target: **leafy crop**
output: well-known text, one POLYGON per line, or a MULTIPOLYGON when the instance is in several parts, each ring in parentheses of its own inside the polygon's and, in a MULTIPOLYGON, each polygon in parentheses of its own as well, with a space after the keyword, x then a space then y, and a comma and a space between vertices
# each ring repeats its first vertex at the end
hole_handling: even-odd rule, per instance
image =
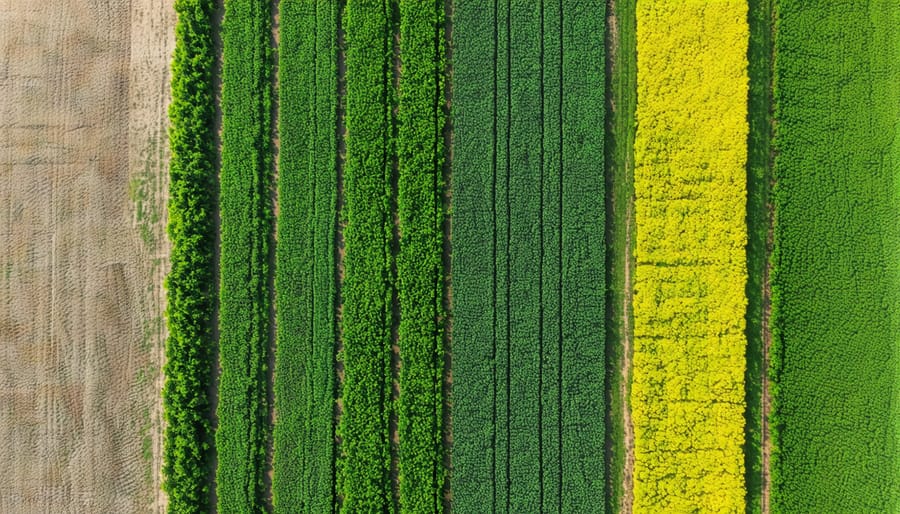
POLYGON ((453 122, 454 126, 453 232, 454 510, 461 512, 503 511, 516 512, 592 512, 603 508, 604 474, 604 206, 603 151, 604 102, 603 39, 605 2, 538 3, 516 0, 489 6, 482 2, 457 2, 454 6, 453 122))
POLYGON ((269 3, 252 0, 226 0, 223 26, 222 159, 220 201, 221 222, 220 359, 221 369, 216 440, 218 454, 217 491, 219 512, 263 512, 266 499, 264 483, 267 439, 269 435, 267 390, 270 304, 269 297, 269 267, 272 220, 270 189, 272 160, 271 137, 271 63, 269 3))
POLYGON ((398 404, 399 467, 400 504, 404 512, 434 513, 441 510, 444 477, 442 444, 443 298, 443 206, 442 195, 444 104, 443 57, 444 0, 400 1, 400 47, 402 67, 398 95, 398 179, 397 206, 401 238, 397 264, 397 283, 401 316, 399 328, 400 368, 400 392, 398 404))
POLYGON ((777 0, 776 66, 775 71, 776 131, 775 191, 776 215, 773 296, 774 335, 771 368, 776 381, 773 426, 773 512, 896 512, 900 505, 900 451, 897 382, 900 375, 900 286, 900 198, 897 187, 900 176, 900 37, 900 4, 892 0, 861 2, 804 2, 797 0, 777 0))
POLYGON ((170 256, 171 269, 166 280, 168 338, 166 344, 165 385, 163 390, 165 426, 164 445, 164 488, 168 495, 168 507, 171 512, 206 512, 209 508, 208 485, 211 433, 210 421, 211 405, 207 392, 212 368, 212 315, 215 303, 213 257, 215 241, 214 223, 215 197, 214 135, 213 130, 214 101, 211 81, 214 59, 211 25, 212 0, 180 0, 174 3, 178 18, 172 74, 172 101, 169 112, 170 122, 169 141, 171 151, 168 214, 168 232, 172 245, 170 256))
POLYGON ((454 136, 453 172, 453 375, 453 464, 452 487, 454 491, 453 509, 457 512, 490 511, 494 504, 498 486, 505 484, 503 475, 493 476, 498 463, 496 447, 498 441, 495 423, 496 381, 496 284, 496 227, 495 184, 498 167, 496 150, 502 150, 496 139, 498 99, 494 33, 496 20, 494 8, 479 0, 457 0, 454 7, 453 30, 453 106, 452 117, 454 136))
POLYGON ((342 400, 344 407, 338 431, 342 439, 338 491, 343 497, 343 512, 381 512, 393 510, 389 478, 390 459, 388 429, 391 404, 390 395, 391 377, 390 366, 391 336, 392 256, 390 246, 393 228, 390 205, 391 190, 392 122, 393 91, 392 82, 392 20, 390 0, 349 0, 344 11, 343 26, 346 32, 346 162, 344 170, 345 228, 343 233, 345 243, 342 323, 344 376, 342 400))
POLYGON ((735 0, 716 2, 675 2, 646 0, 637 3, 637 128, 635 144, 636 258, 634 305, 634 367, 631 400, 635 436, 634 511, 692 511, 741 512, 745 504, 743 441, 745 349, 746 214, 747 70, 748 27, 746 2, 735 0))
POLYGON ((335 318, 335 246, 337 177, 335 172, 336 156, 337 64, 336 41, 337 1, 283 0, 280 4, 279 89, 279 128, 280 140, 278 186, 279 212, 277 227, 276 267, 277 339, 275 381, 276 422, 273 436, 274 452, 273 503, 278 512, 330 512, 333 504, 333 441, 335 318))

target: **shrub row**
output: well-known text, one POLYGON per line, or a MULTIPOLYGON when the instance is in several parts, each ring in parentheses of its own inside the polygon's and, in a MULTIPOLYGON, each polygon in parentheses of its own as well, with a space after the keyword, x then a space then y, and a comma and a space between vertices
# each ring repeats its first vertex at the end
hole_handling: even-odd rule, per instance
POLYGON ((264 485, 267 441, 269 436, 268 369, 270 318, 269 284, 271 271, 269 267, 272 220, 270 191, 272 161, 271 134, 271 89, 270 4, 256 0, 226 0, 223 26, 222 156, 220 202, 221 225, 220 304, 220 380, 216 442, 218 454, 217 491, 219 512, 261 512, 268 500, 264 485))
POLYGON ((743 441, 744 437, 745 310, 746 242, 747 74, 748 23, 746 1, 676 3, 650 0, 637 3, 637 129, 635 142, 636 256, 634 299, 634 349, 631 400, 634 429, 634 511, 744 511, 745 501, 743 441))
POLYGON ((165 385, 163 391, 165 424, 164 447, 164 484, 170 512, 205 512, 209 510, 208 481, 212 437, 210 424, 211 404, 207 393, 212 367, 211 359, 214 342, 211 335, 215 302, 214 275, 214 212, 216 207, 213 122, 214 112, 212 77, 214 54, 211 27, 212 0, 179 0, 174 4, 178 19, 175 31, 176 41, 172 70, 169 141, 171 153, 168 211, 168 233, 172 246, 170 256, 171 269, 166 280, 168 338, 166 344, 165 385))
POLYGON ((346 33, 346 153, 344 173, 344 260, 342 329, 344 377, 342 395, 343 410, 340 422, 341 453, 338 470, 338 494, 342 496, 342 512, 389 512, 394 509, 389 477, 390 464, 389 431, 391 373, 390 369, 393 277, 391 245, 393 230, 390 202, 393 146, 392 108, 394 103, 392 82, 393 26, 390 0, 349 0, 343 14, 343 27, 346 33))
POLYGON ((399 3, 400 52, 402 65, 398 96, 398 180, 397 203, 400 237, 399 252, 397 256, 397 284, 401 317, 399 328, 400 368, 400 392, 398 404, 399 472, 400 504, 404 513, 431 513, 440 512, 444 479, 442 441, 443 301, 443 204, 442 200, 444 152, 443 139, 444 120, 443 39, 444 0, 419 0, 399 3))

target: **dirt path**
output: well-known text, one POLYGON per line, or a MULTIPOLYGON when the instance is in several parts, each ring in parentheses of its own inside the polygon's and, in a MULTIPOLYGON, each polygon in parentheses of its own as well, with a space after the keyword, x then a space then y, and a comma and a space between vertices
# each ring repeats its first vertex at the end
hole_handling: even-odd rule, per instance
POLYGON ((0 512, 163 512, 166 502, 160 490, 161 424, 160 392, 164 337, 162 278, 167 271, 168 249, 164 231, 167 188, 166 113, 168 98, 168 63, 172 47, 174 18, 171 0, 60 0, 51 4, 0 0, 0 239, 8 244, 0 259, 0 377, 0 460, 4 479, 0 487, 0 512))
MULTIPOLYGON (((633 198, 627 197, 611 199, 613 207, 620 202, 626 201, 624 223, 624 242, 623 255, 617 257, 623 258, 622 299, 621 309, 614 314, 621 317, 622 327, 619 341, 621 354, 617 363, 621 373, 618 395, 621 400, 621 415, 624 459, 622 463, 621 494, 619 501, 619 513, 631 514, 633 502, 634 436, 630 410, 629 395, 632 364, 632 321, 630 313, 633 297, 631 272, 632 268, 632 236, 634 229, 634 207, 633 198)), ((609 0, 607 7, 607 40, 609 56, 607 71, 617 81, 626 80, 627 75, 623 73, 620 57, 620 38, 619 23, 620 7, 615 0, 609 0)), ((630 176, 633 172, 632 152, 626 152, 624 159, 624 177, 630 176)), ((623 108, 628 109, 628 105, 617 105, 615 93, 609 100, 613 116, 623 116, 617 110, 623 108)), ((615 188, 611 190, 615 194, 615 188)))
MULTIPOLYGON (((763 306, 762 325, 762 406, 761 434, 762 438, 762 479, 761 510, 762 514, 769 514, 771 507, 771 457, 773 444, 770 433, 769 424, 772 408, 772 399, 769 374, 770 354, 772 343, 771 320, 772 301, 771 286, 771 257, 774 246, 774 229, 776 221, 774 198, 770 197, 767 206, 766 256, 763 277, 763 291, 762 302, 763 306)), ((767 194, 772 196, 774 189, 775 154, 771 143, 774 138, 775 121, 774 114, 774 80, 775 48, 774 40, 777 23, 775 11, 770 3, 771 18, 769 48, 769 82, 768 86, 769 114, 769 137, 770 149, 767 178, 769 189, 767 194)))
MULTIPOLYGON (((763 312, 762 327, 763 347, 762 394, 762 419, 761 423, 762 437, 762 514, 768 514, 770 510, 770 492, 771 488, 770 471, 770 461, 772 446, 769 430, 769 418, 771 411, 771 400, 768 371, 769 361, 769 353, 771 346, 771 331, 769 323, 771 311, 770 265, 767 258, 763 280, 763 312)), ((769 245, 771 245, 771 224, 769 234, 769 245)))
POLYGON ((625 279, 625 291, 622 309, 623 320, 622 359, 620 392, 622 400, 622 412, 625 455, 622 483, 623 492, 622 503, 620 512, 624 514, 632 512, 633 500, 634 441, 634 434, 630 411, 629 392, 629 387, 632 365, 632 334, 631 317, 629 313, 633 298, 632 280, 631 276, 633 217, 634 204, 630 201, 626 211, 626 222, 625 227, 626 235, 624 273, 625 279))

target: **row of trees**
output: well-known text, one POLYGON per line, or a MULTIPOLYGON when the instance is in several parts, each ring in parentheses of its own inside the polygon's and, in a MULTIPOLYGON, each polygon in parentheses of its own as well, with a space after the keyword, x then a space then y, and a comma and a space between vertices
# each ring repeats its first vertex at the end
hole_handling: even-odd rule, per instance
POLYGON ((210 423, 211 409, 208 387, 211 376, 214 342, 212 336, 215 301, 214 270, 216 187, 213 122, 215 109, 212 79, 215 58, 211 24, 212 0, 179 0, 174 4, 179 19, 175 29, 176 43, 172 69, 172 99, 169 112, 170 121, 169 140, 171 154, 168 211, 168 234, 172 245, 170 255, 171 269, 166 279, 168 338, 166 344, 165 384, 163 392, 165 425, 164 444, 164 488, 168 495, 170 512, 206 512, 209 504, 209 482, 212 435, 210 423))
POLYGON ((746 246, 747 67, 748 30, 746 1, 675 3, 660 0, 637 2, 637 129, 635 142, 636 260, 634 295, 634 346, 631 403, 634 428, 634 511, 690 511, 743 512, 745 505, 744 456, 744 426, 745 320, 746 246))

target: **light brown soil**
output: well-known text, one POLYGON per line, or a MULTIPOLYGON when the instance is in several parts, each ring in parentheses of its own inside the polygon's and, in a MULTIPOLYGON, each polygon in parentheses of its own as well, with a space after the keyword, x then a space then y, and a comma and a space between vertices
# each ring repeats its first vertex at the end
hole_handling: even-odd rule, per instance
POLYGON ((167 184, 166 117, 174 18, 171 0, 57 0, 51 3, 0 0, 0 239, 5 250, 0 253, 0 433, 0 512, 23 514, 34 512, 164 512, 166 501, 160 489, 161 423, 160 391, 164 335, 162 281, 168 265, 165 224, 167 184))

